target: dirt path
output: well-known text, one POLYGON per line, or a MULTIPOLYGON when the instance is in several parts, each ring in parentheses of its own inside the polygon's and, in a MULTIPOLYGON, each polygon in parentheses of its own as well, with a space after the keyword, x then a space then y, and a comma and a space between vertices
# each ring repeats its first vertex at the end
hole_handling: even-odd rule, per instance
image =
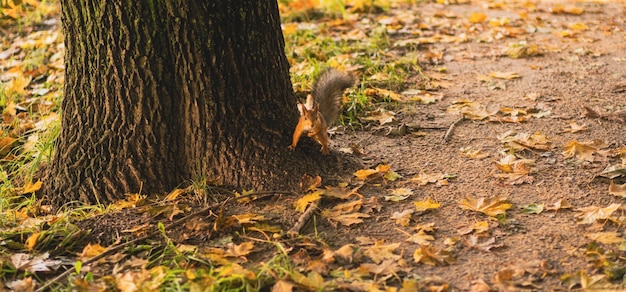
MULTIPOLYGON (((624 3, 569 3, 585 12, 551 13, 551 9, 558 9, 558 4, 543 2, 532 8, 530 4, 505 4, 502 9, 485 9, 486 1, 473 4, 448 6, 433 4, 422 5, 418 10, 424 22, 441 15, 458 17, 458 26, 441 27, 457 37, 472 12, 485 13, 489 18, 506 17, 520 25, 508 29, 512 31, 518 29, 532 33, 521 33, 518 38, 499 38, 498 29, 485 24, 482 31, 464 43, 438 43, 424 46, 426 51, 444 54, 438 64, 425 64, 427 75, 442 66, 448 69, 442 80, 444 98, 435 104, 401 108, 396 115, 398 122, 425 127, 436 125, 447 127, 460 116, 446 111, 454 101, 467 100, 479 103, 490 109, 512 108, 529 111, 519 116, 528 119, 518 123, 465 120, 457 125, 447 144, 442 140, 445 130, 420 130, 425 134, 419 135, 391 136, 361 132, 343 137, 344 141, 357 142, 375 157, 370 164, 386 163, 408 179, 419 173, 439 173, 455 175, 446 186, 422 185, 404 179, 382 188, 370 187, 362 192, 367 196, 377 197, 383 208, 372 219, 357 227, 339 230, 341 234, 349 233, 354 236, 369 236, 389 242, 404 242, 401 247, 407 260, 411 262, 416 245, 404 241, 408 236, 401 231, 413 234, 412 227, 429 223, 435 226, 433 247, 454 250, 456 262, 448 266, 434 267, 420 264, 409 269, 416 275, 438 279, 458 289, 467 290, 475 283, 486 282, 493 288, 513 287, 546 290, 562 287, 559 277, 584 270, 589 274, 602 274, 603 270, 589 262, 593 257, 584 255, 592 241, 584 235, 601 231, 616 232, 620 239, 624 239, 622 226, 604 219, 592 224, 577 224, 576 210, 547 211, 545 208, 563 199, 576 209, 591 206, 606 207, 613 203, 623 204, 625 199, 609 194, 609 180, 598 176, 606 166, 619 163, 618 158, 595 154, 592 161, 580 161, 576 158, 565 158, 563 153, 568 142, 601 139, 608 149, 623 149, 626 145, 626 125, 624 121, 595 118, 584 115, 583 104, 604 113, 624 111, 626 107, 626 21, 624 3), (460 209, 459 202, 467 196, 485 197, 506 196, 513 207, 506 212, 506 219, 494 220, 475 212, 460 209), (514 152, 518 158, 534 159, 528 181, 516 185, 495 176, 503 173, 494 166, 505 154, 514 152), (512 150, 497 137, 508 131, 531 134, 542 133, 549 139, 548 149, 512 150), (388 218, 394 213, 413 208, 412 202, 431 198, 441 203, 441 207, 435 211, 413 216, 414 222, 408 227, 400 227, 388 218), (509 44, 521 41, 540 51, 542 55, 515 59, 504 54, 509 44), (414 190, 414 194, 409 200, 398 202, 385 202, 382 196, 395 187, 406 187, 414 190), (497 79, 481 82, 478 77, 493 72, 514 72, 522 77, 517 79, 497 79), (460 229, 480 221, 488 221, 489 231, 460 235, 460 229), (469 159, 459 152, 464 146, 480 149, 489 157, 482 159, 469 159), (544 204, 544 211, 539 214, 523 214, 520 207, 530 204, 544 204), (494 241, 488 252, 468 242, 473 234, 482 242, 494 241), (566 132, 572 122, 587 126, 587 130, 575 133, 566 132), (451 248, 445 240, 459 240, 451 248), (511 275, 501 272, 508 267, 513 271, 511 275), (526 13, 526 19, 520 21, 520 13, 526 13), (532 116, 532 112, 546 114, 532 116), (575 30, 583 25, 587 29, 575 30)), ((617 250, 620 244, 602 245, 607 250, 617 250)), ((621 207, 613 216, 617 218, 624 214, 621 207)), ((623 258, 616 263, 624 268, 623 258)), ((352 238, 339 241, 354 243, 352 238)))

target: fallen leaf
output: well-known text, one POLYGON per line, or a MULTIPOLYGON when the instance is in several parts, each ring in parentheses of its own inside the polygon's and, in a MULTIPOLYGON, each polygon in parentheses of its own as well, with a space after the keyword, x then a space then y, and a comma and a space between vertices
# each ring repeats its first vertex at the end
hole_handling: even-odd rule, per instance
POLYGON ((622 243, 626 241, 624 238, 619 236, 618 233, 614 232, 599 232, 595 233, 588 233, 584 236, 594 241, 604 244, 611 244, 622 243))
POLYGON ((394 260, 386 260, 382 262, 376 264, 368 263, 364 263, 359 266, 359 270, 360 270, 377 275, 396 275, 398 271, 398 263, 394 260))
POLYGON ((416 183, 421 186, 423 186, 429 183, 435 183, 441 180, 445 180, 445 175, 441 173, 435 173, 429 174, 425 173, 421 173, 409 179, 409 181, 415 182, 416 183))
POLYGON ((394 120, 395 113, 387 110, 380 109, 376 111, 369 112, 367 116, 361 118, 362 120, 369 121, 378 121, 381 126, 390 123, 392 123, 394 120))
POLYGON ((526 205, 520 206, 521 210, 521 213, 534 214, 539 214, 542 212, 544 208, 543 204, 530 204, 526 205))
POLYGON ((573 121, 570 121, 569 124, 570 128, 563 130, 566 132, 572 133, 576 133, 589 130, 587 124, 580 125, 573 121))
POLYGON ((284 280, 278 280, 272 287, 271 292, 292 292, 293 290, 294 284, 284 280))
POLYGON ((609 219, 614 212, 621 207, 621 203, 620 205, 615 203, 608 206, 609 207, 602 208, 594 206, 584 207, 576 209, 576 211, 582 212, 576 215, 580 220, 577 224, 589 224, 593 223, 597 220, 602 220, 609 219))
POLYGON ((573 157, 577 157, 578 159, 593 162, 594 160, 593 154, 597 152, 600 149, 604 147, 604 143, 600 140, 591 141, 585 142, 579 142, 574 140, 567 143, 564 150, 563 154, 565 159, 573 157))
POLYGON ((626 198, 626 183, 622 184, 615 184, 613 180, 610 181, 609 190, 609 194, 624 198, 626 198))
POLYGON ((85 261, 106 251, 106 248, 102 246, 99 244, 94 244, 88 243, 83 249, 83 250, 79 256, 80 257, 81 261, 85 261))
POLYGON ((559 199, 559 200, 552 205, 553 206, 546 207, 546 210, 555 211, 562 209, 572 209, 573 207, 570 203, 563 199, 559 199))
POLYGON ((483 159, 487 157, 489 157, 490 153, 484 153, 483 154, 482 149, 475 149, 470 146, 466 147, 464 147, 459 149, 462 155, 468 158, 473 159, 483 159))
POLYGON ((264 221, 266 220, 265 216, 257 214, 251 213, 246 213, 242 214, 232 215, 231 217, 235 219, 240 224, 251 224, 256 223, 260 221, 264 221))
POLYGON ((412 209, 408 209, 401 212, 393 212, 390 218, 390 219, 395 220, 396 224, 406 227, 410 224, 411 216, 411 215, 416 211, 412 209))
POLYGON ((447 251, 443 250, 438 250, 433 247, 421 245, 420 247, 416 249, 413 255, 415 263, 420 263, 433 266, 443 266, 448 265, 454 262, 455 260, 451 253, 447 251))
POLYGON ((481 23, 485 21, 486 21, 487 17, 488 16, 483 13, 477 12, 473 12, 469 17, 469 19, 468 19, 470 23, 481 23))
POLYGON ((6 282, 6 286, 13 291, 29 292, 33 292, 37 289, 35 289, 37 286, 37 281, 33 281, 32 277, 28 276, 30 277, 26 277, 23 279, 19 279, 12 281, 6 282))
POLYGON ((408 188, 396 188, 391 191, 391 195, 385 195, 384 197, 386 201, 390 201, 397 202, 405 200, 413 194, 413 190, 408 188))
POLYGON ((484 251, 489 252, 494 248, 498 248, 504 246, 503 244, 496 244, 496 242, 495 238, 491 237, 486 240, 482 241, 480 241, 480 237, 476 235, 472 234, 473 235, 469 235, 467 239, 464 239, 465 244, 470 248, 472 248, 484 251))
POLYGON ((2 137, 4 138, 0 138, 0 157, 2 157, 6 156, 10 153, 13 148, 13 147, 17 141, 17 139, 10 137, 2 137))
POLYGON ((176 199, 181 195, 186 193, 188 191, 185 189, 179 189, 177 188, 172 191, 165 197, 164 201, 172 201, 176 199))
POLYGON ((227 248, 225 252, 225 256, 230 257, 243 257, 247 255, 252 251, 254 247, 254 243, 252 242, 244 242, 238 245, 232 243, 226 244, 227 248))
POLYGON ((489 73, 489 77, 495 78, 498 79, 503 79, 510 80, 514 79, 521 78, 521 75, 517 74, 519 73, 511 72, 505 72, 495 71, 489 73))
POLYGON ((425 211, 431 209, 438 209, 441 205, 441 204, 436 202, 429 198, 427 198, 426 201, 418 201, 414 202, 414 206, 415 206, 417 211, 425 211))
POLYGON ((616 164, 607 166, 599 175, 600 176, 612 179, 623 176, 626 176, 626 164, 622 163, 624 164, 616 164))
POLYGON ((540 55, 542 54, 537 45, 530 45, 525 42, 521 42, 517 43, 510 43, 505 49, 503 53, 514 59, 530 57, 540 55))
POLYGON ((470 196, 465 196, 467 197, 459 202, 459 207, 463 209, 470 210, 483 213, 489 216, 493 217, 505 214, 507 210, 513 206, 509 203, 507 203, 507 198, 502 198, 498 196, 488 199, 483 197, 479 198, 475 198, 470 196))
POLYGON ((295 207, 296 212, 304 212, 307 208, 309 204, 318 200, 321 198, 325 191, 323 190, 319 190, 314 192, 313 192, 306 195, 299 199, 294 203, 295 207))
POLYGON ((12 266, 17 270, 26 271, 33 273, 40 272, 49 272, 55 270, 59 268, 61 264, 61 260, 54 260, 48 259, 49 253, 46 252, 40 255, 32 257, 30 255, 22 253, 16 253, 11 255, 10 258, 12 266))
POLYGON ((24 187, 22 191, 22 194, 26 194, 33 193, 37 191, 41 188, 42 184, 42 181, 38 180, 38 181, 34 183, 30 182, 27 183, 24 187))
POLYGON ((398 260, 403 256, 396 254, 392 253, 400 246, 400 243, 384 244, 384 240, 379 240, 374 243, 374 245, 368 248, 364 251, 364 255, 368 257, 375 263, 379 264, 385 260, 398 260))
POLYGON ((355 249, 355 246, 351 244, 347 244, 336 250, 333 254, 342 258, 348 261, 348 262, 352 262, 353 257, 355 249))
POLYGON ((421 230, 417 233, 412 235, 404 241, 406 241, 414 243, 421 245, 430 245, 434 238, 432 235, 428 234, 423 230, 421 230))
POLYGON ((35 232, 29 236, 25 242, 25 247, 29 250, 27 251, 32 251, 36 245, 39 238, 41 234, 41 232, 35 232))
POLYGON ((457 232, 461 235, 465 235, 473 232, 477 234, 485 232, 489 230, 489 223, 486 221, 480 221, 458 229, 457 232))

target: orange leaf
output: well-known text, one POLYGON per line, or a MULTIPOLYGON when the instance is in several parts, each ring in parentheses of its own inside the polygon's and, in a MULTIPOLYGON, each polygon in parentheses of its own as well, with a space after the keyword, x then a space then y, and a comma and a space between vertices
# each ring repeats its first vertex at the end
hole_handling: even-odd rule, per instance
POLYGON ((471 14, 469 18, 469 22, 474 23, 480 23, 484 22, 487 18, 487 14, 475 12, 471 14))

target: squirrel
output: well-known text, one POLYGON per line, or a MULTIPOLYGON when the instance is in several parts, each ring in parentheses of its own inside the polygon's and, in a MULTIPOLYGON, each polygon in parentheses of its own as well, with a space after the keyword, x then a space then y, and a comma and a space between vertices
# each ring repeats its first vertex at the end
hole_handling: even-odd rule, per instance
POLYGON ((300 112, 300 117, 293 134, 292 144, 288 148, 294 150, 302 134, 306 134, 314 139, 322 145, 321 151, 323 155, 327 155, 329 152, 328 146, 329 142, 328 127, 334 123, 338 118, 341 112, 343 91, 348 88, 354 85, 355 79, 351 74, 340 71, 336 69, 331 68, 323 71, 314 83, 312 93, 308 95, 305 104, 298 104, 298 109, 300 112))

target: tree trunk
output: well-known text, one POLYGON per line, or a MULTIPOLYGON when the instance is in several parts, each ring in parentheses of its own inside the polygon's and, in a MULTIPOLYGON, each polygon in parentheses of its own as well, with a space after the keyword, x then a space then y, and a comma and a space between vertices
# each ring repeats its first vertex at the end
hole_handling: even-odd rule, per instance
POLYGON ((46 174, 41 194, 57 206, 76 201, 87 203, 107 203, 123 198, 126 193, 164 193, 193 180, 205 179, 234 187, 261 190, 294 188, 303 173, 318 174, 336 159, 320 158, 316 148, 288 152, 289 139, 297 119, 296 101, 291 86, 276 1, 239 0, 235 1, 77 1, 61 0, 66 50, 66 79, 61 133, 57 141, 57 148, 46 174))

